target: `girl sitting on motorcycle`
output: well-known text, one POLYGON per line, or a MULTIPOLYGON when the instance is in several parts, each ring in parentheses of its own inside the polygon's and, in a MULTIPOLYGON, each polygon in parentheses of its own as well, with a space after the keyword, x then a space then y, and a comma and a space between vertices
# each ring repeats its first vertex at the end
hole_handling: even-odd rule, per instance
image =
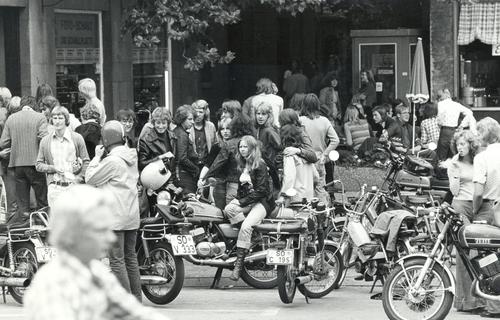
MULTIPOLYGON (((230 279, 234 281, 238 280, 244 263, 244 259, 250 248, 253 226, 259 224, 274 207, 274 203, 270 185, 270 178, 267 167, 261 156, 261 152, 257 140, 252 136, 248 135, 242 137, 238 144, 238 153, 236 157, 241 174, 239 180, 237 195, 225 208, 225 212, 232 224, 242 223, 240 229, 237 241, 237 259, 230 279)), ((234 284, 227 287, 232 288, 234 284)))

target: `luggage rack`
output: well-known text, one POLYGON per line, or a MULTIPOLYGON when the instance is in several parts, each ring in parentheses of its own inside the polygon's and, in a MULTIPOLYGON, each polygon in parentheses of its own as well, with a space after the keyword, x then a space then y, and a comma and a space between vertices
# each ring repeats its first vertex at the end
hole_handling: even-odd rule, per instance
POLYGON ((10 228, 4 233, 8 238, 12 242, 24 242, 31 239, 32 237, 48 231, 49 230, 48 223, 48 214, 44 211, 41 210, 30 213, 29 223, 26 227, 10 228))

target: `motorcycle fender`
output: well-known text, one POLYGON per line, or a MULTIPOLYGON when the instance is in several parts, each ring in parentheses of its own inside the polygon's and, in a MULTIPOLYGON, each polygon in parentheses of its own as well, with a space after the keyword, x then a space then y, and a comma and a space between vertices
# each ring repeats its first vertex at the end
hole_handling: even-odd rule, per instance
POLYGON ((46 246, 40 238, 35 237, 31 237, 30 240, 34 246, 35 248, 40 247, 44 247, 46 246))
MULTIPOLYGON (((442 261, 435 259, 434 258, 434 262, 437 263, 444 269, 451 281, 451 287, 447 290, 450 291, 454 296, 455 294, 455 278, 452 272, 442 261)), ((427 255, 423 253, 414 253, 416 254, 411 254, 403 257, 399 259, 396 263, 402 266, 403 268, 404 263, 409 260, 415 259, 419 259, 421 258, 425 260, 429 257, 427 255)))

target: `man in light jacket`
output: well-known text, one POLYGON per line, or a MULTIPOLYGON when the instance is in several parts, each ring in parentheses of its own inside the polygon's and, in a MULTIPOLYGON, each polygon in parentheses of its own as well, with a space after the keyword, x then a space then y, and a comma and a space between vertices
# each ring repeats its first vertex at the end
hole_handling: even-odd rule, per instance
POLYGON ((86 173, 86 183, 107 191, 113 195, 114 209, 114 222, 112 228, 117 236, 117 240, 109 251, 110 266, 112 271, 126 290, 130 292, 141 302, 141 288, 137 257, 135 250, 137 229, 139 228, 139 209, 137 183, 139 176, 137 151, 126 146, 124 131, 120 122, 113 120, 104 124, 102 131, 102 137, 103 145, 96 146, 95 156, 89 164, 86 173))

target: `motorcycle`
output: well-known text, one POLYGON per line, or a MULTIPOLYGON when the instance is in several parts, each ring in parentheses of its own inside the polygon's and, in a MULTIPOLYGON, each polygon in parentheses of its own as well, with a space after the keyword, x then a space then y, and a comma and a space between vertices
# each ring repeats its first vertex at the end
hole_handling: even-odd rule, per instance
POLYGON ((459 214, 450 207, 442 206, 439 212, 439 218, 444 224, 430 253, 409 255, 397 261, 396 266, 388 277, 383 290, 383 302, 384 310, 389 319, 394 320, 424 319, 437 320, 445 319, 452 307, 455 291, 455 282, 453 274, 445 263, 445 254, 450 251, 449 246, 455 247, 459 256, 472 280, 471 292, 475 296, 486 300, 500 301, 500 263, 499 259, 500 237, 500 228, 482 223, 475 223, 465 226, 459 214), (472 249, 478 253, 474 258, 470 258, 469 253, 472 249))
MULTIPOLYGON (((174 300, 181 290, 184 279, 184 260, 197 265, 209 266, 218 268, 211 287, 218 287, 223 269, 233 269, 236 259, 236 245, 239 229, 228 222, 222 211, 198 194, 183 194, 182 189, 170 183, 171 174, 161 159, 146 166, 141 174, 141 182, 151 195, 156 196, 155 216, 141 220, 140 235, 137 251, 141 275, 142 289, 147 298, 156 304, 166 304, 174 300)), ((274 266, 265 265, 266 252, 262 247, 262 239, 257 235, 252 238, 252 243, 249 254, 245 258, 245 262, 241 275, 242 280, 252 287, 266 289, 275 287, 277 278, 274 266)), ((161 156, 172 158, 172 155, 161 156)))
MULTIPOLYGON (((334 285, 338 280, 342 267, 342 258, 338 249, 332 241, 326 240, 324 231, 333 208, 326 208, 325 204, 314 198, 310 202, 306 200, 299 204, 292 204, 288 207, 282 204, 279 210, 278 219, 266 219, 260 224, 255 227, 255 231, 260 232, 265 240, 264 246, 267 250, 266 263, 272 266, 277 266, 277 281, 278 291, 281 301, 287 305, 293 302, 297 287, 306 298, 320 298, 326 295, 334 289, 334 285)), ((290 191, 286 193, 289 198, 294 197, 294 191, 290 191)))
MULTIPOLYGON (((48 245, 46 240, 48 231, 48 217, 47 212, 43 210, 33 212, 28 215, 21 215, 17 213, 10 218, 6 223, 0 225, 0 286, 3 288, 7 287, 10 294, 15 301, 22 304, 25 289, 30 283, 35 273, 42 264, 50 261, 56 254, 56 250, 48 245)), ((5 290, 3 290, 4 303, 5 301, 5 290)))
MULTIPOLYGON (((443 201, 449 189, 449 180, 433 176, 434 168, 429 162, 424 159, 419 157, 419 154, 415 155, 398 154, 392 151, 387 145, 378 150, 386 152, 389 156, 386 173, 382 187, 382 189, 387 190, 395 197, 410 206, 434 205, 443 201)), ((431 142, 429 149, 434 151, 437 146, 431 142)))
MULTIPOLYGON (((358 273, 362 274, 365 280, 374 280, 370 293, 372 292, 377 281, 383 281, 399 257, 409 254, 416 250, 410 241, 419 233, 416 229, 417 219, 412 212, 379 190, 374 192, 364 193, 352 209, 347 208, 343 200, 346 217, 336 217, 332 222, 332 227, 328 230, 327 238, 333 240, 338 246, 343 259, 341 276, 335 287, 339 288, 342 284, 349 268, 354 267, 358 273), (382 226, 388 225, 384 222, 393 218, 400 221, 391 228, 392 222, 388 224, 389 229, 378 229, 382 226), (389 250, 388 241, 392 229, 394 239, 394 250, 389 250)), ((343 183, 337 179, 334 183, 341 184, 342 200, 345 194, 343 183)))

